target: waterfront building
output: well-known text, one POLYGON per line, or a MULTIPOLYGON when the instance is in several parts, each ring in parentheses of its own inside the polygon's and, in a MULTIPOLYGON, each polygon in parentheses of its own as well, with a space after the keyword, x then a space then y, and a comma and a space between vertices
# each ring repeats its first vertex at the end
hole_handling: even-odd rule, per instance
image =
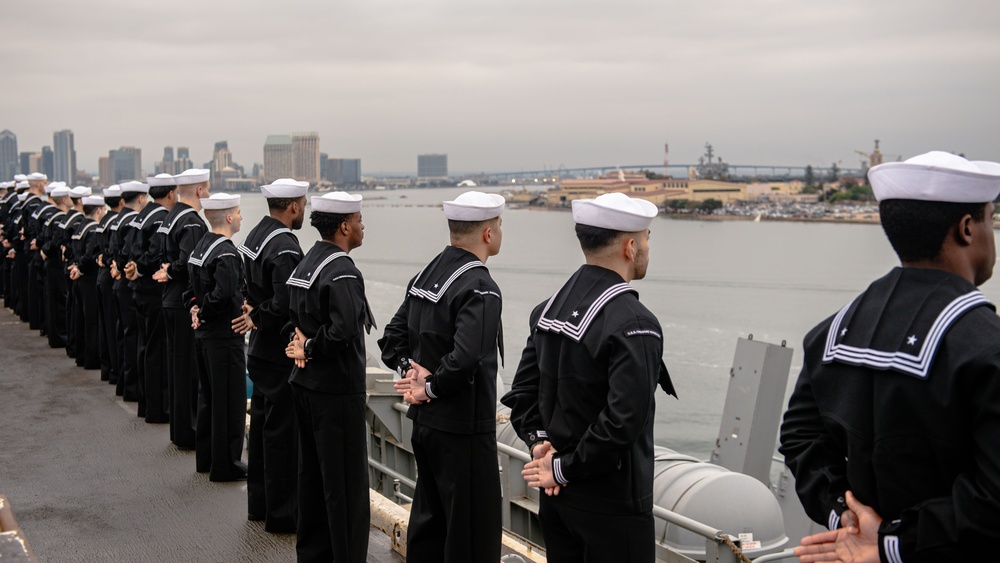
POLYGON ((329 154, 320 152, 320 164, 319 173, 321 180, 332 181, 328 176, 328 172, 329 154))
POLYGON ((142 178, 141 165, 141 149, 135 147, 123 146, 116 150, 109 151, 111 184, 117 184, 119 183, 142 178))
POLYGON ((51 180, 55 175, 54 160, 55 162, 54 154, 51 147, 43 145, 41 155, 41 162, 39 171, 44 173, 51 180))
POLYGON ((269 184, 277 179, 294 177, 294 167, 292 155, 292 138, 288 135, 269 135, 264 145, 263 182, 269 184))
POLYGON ((20 170, 17 147, 17 138, 15 134, 9 130, 0 131, 0 181, 10 181, 20 170))
POLYGON ((330 182, 337 186, 361 184, 361 159, 336 159, 329 159, 324 177, 330 182))
POLYGON ((446 179, 448 176, 447 154, 424 154, 418 156, 418 178, 427 180, 438 179, 446 179))
POLYGON ((658 179, 648 179, 644 173, 628 173, 617 171, 601 177, 590 179, 572 179, 562 180, 557 188, 549 190, 546 194, 546 206, 568 207, 571 201, 578 199, 591 199, 606 193, 621 192, 633 197, 645 199, 661 207, 668 198, 683 198, 689 191, 689 183, 687 179, 666 178, 658 179))
POLYGON ((319 142, 319 135, 315 132, 301 132, 291 134, 293 158, 293 176, 296 180, 314 183, 318 182, 321 176, 319 142))
POLYGON ((108 187, 114 184, 112 180, 111 167, 111 160, 109 156, 99 157, 98 168, 98 181, 100 186, 104 187, 108 187))
POLYGON ((56 181, 63 181, 71 184, 76 182, 77 171, 76 166, 76 153, 74 143, 74 133, 70 130, 54 131, 54 158, 53 175, 49 177, 56 181))

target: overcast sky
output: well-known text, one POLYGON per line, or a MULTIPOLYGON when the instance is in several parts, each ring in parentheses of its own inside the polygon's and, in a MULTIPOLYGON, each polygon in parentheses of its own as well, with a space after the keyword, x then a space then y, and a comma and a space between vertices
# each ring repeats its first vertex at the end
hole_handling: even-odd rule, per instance
POLYGON ((885 154, 909 156, 932 149, 954 150, 979 159, 1000 160, 1000 3, 996 0, 651 0, 351 0, 345 1, 267 0, 4 0, 0 12, 7 31, 0 49, 4 87, 0 125, 17 133, 20 152, 51 145, 53 130, 74 130, 79 167, 96 172, 98 157, 121 145, 141 146, 146 169, 161 158, 164 145, 189 146, 195 163, 209 161, 214 141, 227 140, 237 162, 247 167, 261 160, 266 135, 317 130, 323 151, 334 157, 361 157, 364 172, 416 172, 417 153, 448 152, 451 172, 662 163, 663 143, 670 143, 672 163, 695 162, 707 140, 730 164, 859 165, 853 149, 869 150, 877 137, 885 154))

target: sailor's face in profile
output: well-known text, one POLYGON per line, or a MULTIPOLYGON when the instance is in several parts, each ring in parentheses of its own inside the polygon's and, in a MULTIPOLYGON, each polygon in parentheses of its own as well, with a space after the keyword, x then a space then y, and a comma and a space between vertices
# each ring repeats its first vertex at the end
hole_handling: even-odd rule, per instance
POLYGON ((993 224, 993 216, 996 210, 993 201, 986 204, 983 222, 972 222, 977 230, 976 236, 979 240, 980 260, 977 268, 975 280, 975 285, 978 286, 989 280, 992 276, 996 261, 996 245, 995 234, 993 224))
POLYGON ((643 279, 646 275, 649 259, 649 239, 651 231, 648 229, 635 237, 636 251, 634 259, 634 264, 635 270, 633 279, 643 279))

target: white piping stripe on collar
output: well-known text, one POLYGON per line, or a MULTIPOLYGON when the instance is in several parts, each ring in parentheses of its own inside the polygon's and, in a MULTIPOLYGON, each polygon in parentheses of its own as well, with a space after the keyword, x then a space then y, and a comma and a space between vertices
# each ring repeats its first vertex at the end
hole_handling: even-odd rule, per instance
POLYGON ((143 220, 142 223, 137 223, 133 220, 130 224, 130 226, 140 229, 140 230, 144 228, 145 224, 155 215, 159 214, 160 211, 166 212, 167 210, 163 207, 159 207, 150 212, 143 220))
POLYGON ((883 548, 889 563, 903 563, 899 550, 899 541, 898 536, 890 535, 886 535, 883 540, 883 548))
POLYGON ((977 289, 955 299, 938 314, 916 356, 901 351, 889 352, 854 347, 835 343, 843 318, 853 303, 847 305, 838 313, 830 327, 822 362, 837 360, 852 365, 862 365, 880 369, 894 369, 926 379, 937 348, 950 325, 963 314, 974 307, 989 303, 988 299, 977 289))
POLYGON ((67 214, 63 211, 59 211, 51 216, 45 223, 44 226, 48 227, 56 218, 67 214))
POLYGON ((31 216, 32 219, 38 219, 42 212, 51 207, 55 207, 55 204, 48 203, 38 208, 31 216))
POLYGON ((280 228, 271 232, 264 240, 261 244, 256 253, 250 250, 245 244, 241 244, 237 247, 240 253, 244 254, 254 262, 270 241, 279 234, 288 233, 293 232, 288 228, 280 228))
POLYGON ((205 261, 211 254, 214 249, 220 244, 229 239, 223 236, 218 239, 213 243, 209 247, 202 255, 202 258, 198 259, 193 257, 189 257, 189 263, 199 267, 203 266, 205 261))
POLYGON ((828 521, 828 529, 832 531, 838 529, 840 525, 840 516, 837 515, 836 511, 832 509, 829 516, 828 521))
POLYGON ((297 266, 285 284, 308 289, 309 289, 314 281, 318 278, 320 273, 324 267, 334 260, 348 255, 343 252, 337 252, 327 257, 324 261, 320 263, 311 275, 309 280, 295 277, 298 269, 301 265, 297 266))
POLYGON ((537 327, 548 332, 559 333, 563 334, 578 342, 580 341, 597 315, 608 302, 622 293, 630 292, 637 293, 637 291, 626 283, 621 283, 612 286, 605 290, 590 306, 578 326, 566 321, 559 321, 548 319, 545 316, 558 293, 553 296, 546 305, 538 322, 537 327))
POLYGON ((465 264, 456 270, 448 279, 436 293, 425 290, 419 289, 414 286, 409 289, 409 294, 418 297, 429 300, 433 303, 437 303, 447 290, 459 276, 471 269, 486 266, 480 261, 476 260, 465 264))
POLYGON ((72 240, 80 240, 86 232, 97 225, 97 223, 93 222, 89 223, 82 228, 79 233, 72 235, 72 240))
POLYGON ((125 220, 139 213, 133 210, 127 213, 120 213, 117 217, 115 222, 108 227, 113 231, 117 231, 125 220))
POLYGON ((161 225, 156 232, 160 233, 169 234, 174 226, 180 218, 189 213, 195 212, 195 209, 192 208, 188 208, 178 213, 173 219, 169 225, 161 225))

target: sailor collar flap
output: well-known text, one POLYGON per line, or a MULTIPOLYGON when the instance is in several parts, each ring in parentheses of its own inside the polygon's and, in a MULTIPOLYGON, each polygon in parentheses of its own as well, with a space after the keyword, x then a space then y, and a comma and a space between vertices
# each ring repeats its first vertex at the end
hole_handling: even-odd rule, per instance
POLYGON ((62 222, 56 224, 60 228, 65 229, 74 221, 78 219, 82 219, 84 216, 76 210, 71 210, 71 213, 67 213, 67 218, 62 222))
POLYGON ((613 276, 601 276, 595 279, 587 271, 586 267, 577 272, 569 282, 547 302, 536 325, 537 329, 566 336, 577 342, 581 341, 592 324, 604 307, 620 295, 631 293, 638 295, 637 291, 624 281, 614 282, 613 276))
POLYGON ((139 218, 137 218, 131 222, 131 226, 139 229, 143 229, 150 219, 162 212, 167 212, 166 208, 161 206, 153 209, 143 218, 141 222, 137 222, 139 218))
POLYGON ((86 233, 86 232, 99 225, 95 222, 92 221, 86 224, 79 230, 80 231, 70 237, 74 240, 81 240, 86 233))
POLYGON ((39 207, 31 216, 32 219, 38 219, 42 213, 51 208, 55 208, 56 206, 50 203, 48 203, 39 207))
POLYGON ((166 219, 157 230, 158 233, 169 234, 180 218, 191 213, 195 213, 196 212, 194 208, 189 207, 182 210, 175 215, 170 221, 170 223, 166 223, 166 219))
POLYGON ((231 255, 238 256, 235 250, 235 246, 229 238, 217 234, 218 238, 209 245, 203 252, 196 254, 193 252, 189 259, 189 264, 199 267, 203 267, 207 263, 216 258, 223 256, 222 252, 225 248, 220 248, 225 242, 229 242, 234 251, 231 255), (220 252, 215 252, 217 248, 220 252))
POLYGON ((823 363, 837 362, 880 370, 892 370, 924 379, 928 377, 938 348, 951 326, 967 312, 979 306, 995 307, 984 295, 970 284, 941 283, 928 289, 928 284, 903 281, 902 268, 897 268, 889 275, 877 281, 864 293, 840 310, 833 319, 828 330, 822 359, 823 363))
POLYGON ((98 225, 97 231, 95 232, 101 233, 105 232, 105 231, 111 223, 117 219, 118 215, 113 212, 108 212, 98 225))
POLYGON ((471 253, 464 251, 458 251, 462 254, 448 257, 450 247, 418 273, 413 283, 408 291, 408 295, 427 300, 433 303, 437 303, 454 283, 465 273, 473 269, 486 266, 478 259, 469 260, 471 253))
POLYGON ((111 224, 109 228, 113 231, 117 231, 125 221, 125 220, 138 214, 139 213, 133 210, 129 210, 128 212, 122 211, 117 217, 115 221, 111 224))
POLYGON ((45 227, 47 227, 58 217, 66 215, 66 212, 62 211, 53 214, 48 218, 44 224, 45 227))
POLYGON ((271 230, 264 228, 255 229, 245 241, 237 247, 242 254, 254 261, 259 257, 268 243, 278 236, 286 233, 294 237, 291 230, 279 222, 273 221, 269 226, 271 230))
POLYGON ((318 253, 313 257, 307 255, 293 271, 286 283, 288 285, 305 289, 310 289, 314 281, 320 277, 319 275, 324 268, 336 259, 347 257, 346 253, 329 244, 327 252, 331 252, 330 254, 318 253))

